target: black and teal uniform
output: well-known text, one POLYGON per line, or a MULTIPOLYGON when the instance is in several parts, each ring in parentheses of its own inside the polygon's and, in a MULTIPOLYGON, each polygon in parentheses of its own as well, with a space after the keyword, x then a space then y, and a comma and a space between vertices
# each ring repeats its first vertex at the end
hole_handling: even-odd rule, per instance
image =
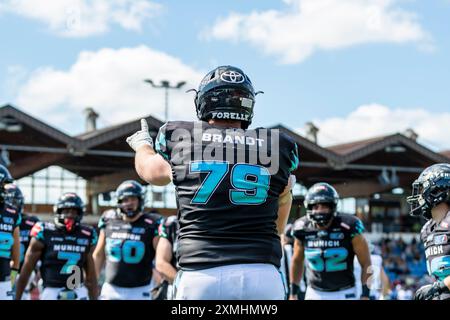
POLYGON ((102 216, 99 222, 99 229, 105 233, 106 246, 105 249, 106 256, 105 277, 105 282, 120 287, 131 288, 145 286, 151 283, 152 276, 153 260, 155 256, 155 251, 153 245, 153 239, 158 236, 158 227, 161 220, 161 216, 149 213, 144 213, 135 222, 128 222, 122 219, 122 214, 117 210, 108 210, 102 216))
POLYGON ((346 214, 337 214, 333 219, 330 226, 326 230, 321 230, 310 220, 306 216, 299 219, 294 223, 293 231, 293 235, 300 241, 304 248, 307 285, 317 290, 330 292, 344 290, 355 286, 355 280, 353 271, 354 249, 353 251, 352 239, 356 236, 364 233, 364 227, 361 221, 357 217, 346 214))
POLYGON ((81 283, 83 283, 83 272, 87 256, 91 249, 95 247, 98 239, 97 233, 94 228, 85 225, 81 225, 72 232, 69 233, 64 229, 57 228, 54 223, 44 222, 37 222, 31 232, 31 237, 36 239, 44 245, 41 260, 40 272, 44 287, 59 288, 67 288, 69 278, 74 272, 76 267, 80 269, 81 283))
MULTIPOLYGON (((442 282, 445 278, 450 276, 450 212, 448 212, 445 218, 439 223, 431 219, 423 226, 420 236, 424 245, 427 262, 427 268, 429 275, 442 282)), ((443 293, 436 300, 446 300, 450 299, 450 293, 443 293)))
POLYGON ((203 121, 190 122, 175 121, 166 123, 159 131, 155 144, 155 149, 171 165, 173 181, 175 186, 179 210, 178 265, 183 270, 195 270, 233 264, 267 263, 279 268, 281 257, 281 245, 276 226, 278 211, 278 198, 286 186, 291 172, 297 168, 299 160, 296 144, 290 137, 276 129, 259 128, 246 130, 218 127, 203 121))
POLYGON ((26 214, 22 214, 22 220, 20 226, 20 244, 21 242, 20 249, 20 269, 22 268, 26 252, 30 243, 31 238, 30 234, 32 229, 36 223, 40 221, 38 217, 31 215, 26 214))
POLYGON ((21 214, 14 208, 5 203, 0 203, 0 282, 8 281, 11 271, 10 267, 11 257, 11 251, 14 244, 14 230, 19 227, 22 219, 21 214))

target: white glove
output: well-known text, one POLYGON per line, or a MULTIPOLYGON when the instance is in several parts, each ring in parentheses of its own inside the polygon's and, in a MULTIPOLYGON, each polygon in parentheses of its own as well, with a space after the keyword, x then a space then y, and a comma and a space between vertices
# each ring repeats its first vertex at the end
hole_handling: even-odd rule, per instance
POLYGON ((138 131, 132 135, 127 138, 126 141, 134 151, 137 151, 137 149, 144 145, 148 145, 153 148, 154 148, 153 140, 152 139, 149 133, 148 126, 146 119, 141 119, 141 130, 138 131))

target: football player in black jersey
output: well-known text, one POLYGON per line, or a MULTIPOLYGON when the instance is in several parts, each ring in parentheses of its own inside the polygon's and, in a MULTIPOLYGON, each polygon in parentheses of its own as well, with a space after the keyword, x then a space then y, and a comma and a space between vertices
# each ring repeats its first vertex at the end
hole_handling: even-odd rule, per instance
POLYGON ((178 220, 175 215, 167 218, 160 224, 158 233, 160 238, 156 252, 156 259, 155 257, 156 268, 164 278, 165 284, 164 282, 160 285, 163 289, 166 286, 165 290, 167 291, 166 299, 171 300, 173 296, 173 284, 177 271, 176 253, 178 241, 177 240, 179 229, 178 220))
POLYGON ((100 298, 104 300, 150 300, 153 260, 155 256, 155 250, 158 243, 158 228, 161 216, 144 212, 145 194, 144 188, 137 182, 132 180, 128 180, 121 183, 116 191, 118 205, 117 209, 106 211, 102 216, 99 222, 100 231, 98 244, 94 254, 97 275, 99 275, 105 264, 105 281, 103 285, 100 298))
POLYGON ((291 282, 290 299, 296 299, 296 293, 300 290, 298 285, 303 273, 304 263, 306 261, 307 285, 305 300, 332 300, 357 299, 353 267, 353 261, 356 254, 362 270, 361 278, 363 299, 368 299, 370 291, 367 285, 368 269, 371 263, 368 245, 363 235, 364 228, 362 222, 353 215, 340 214, 336 211, 339 198, 337 191, 330 185, 326 183, 317 183, 310 188, 305 196, 304 204, 307 211, 306 216, 299 219, 294 223, 293 234, 296 238, 294 244, 294 253, 292 258, 290 274, 291 282))
POLYGON ((435 283, 423 286, 416 291, 415 296, 415 300, 450 300, 450 164, 446 163, 439 163, 426 168, 412 185, 412 195, 406 199, 411 206, 411 214, 415 216, 422 216, 429 221, 422 228, 420 236, 425 248, 428 273, 435 278, 435 283))
POLYGON ((230 66, 220 66, 208 73, 201 82, 194 101, 199 122, 170 121, 160 128, 154 147, 145 119, 141 120, 141 130, 126 139, 129 144, 136 152, 135 166, 138 173, 143 180, 156 185, 166 185, 172 181, 175 185, 179 211, 178 218, 180 228, 179 232, 177 258, 180 269, 174 283, 175 299, 284 299, 286 294, 279 268, 281 256, 281 246, 279 234, 283 232, 292 201, 290 173, 298 166, 297 146, 291 138, 278 130, 261 128, 247 129, 252 121, 256 93, 249 78, 241 69, 230 66))
POLYGON ((54 223, 39 222, 32 228, 30 245, 25 255, 25 260, 17 283, 16 300, 21 298, 30 276, 38 261, 41 260, 40 272, 44 288, 40 296, 40 300, 78 300, 97 299, 98 289, 94 263, 92 256, 97 240, 97 234, 94 228, 80 223, 84 213, 84 205, 80 197, 74 193, 64 193, 54 206, 54 223))
MULTIPOLYGON (((23 194, 20 188, 12 183, 5 185, 5 200, 11 207, 15 209, 20 213, 22 218, 21 223, 19 227, 20 231, 20 261, 19 274, 24 262, 25 253, 29 245, 31 239, 30 234, 31 230, 36 223, 39 222, 39 218, 35 216, 23 213, 24 203, 24 199, 23 194)), ((32 276, 22 298, 24 300, 29 300, 29 294, 32 287, 37 285, 37 278, 35 273, 35 276, 32 276)))
POLYGON ((5 200, 7 196, 5 189, 6 184, 13 182, 13 180, 7 168, 0 164, 0 300, 10 300, 14 299, 14 287, 20 264, 20 237, 19 228, 21 221, 21 214, 17 209, 8 204, 5 200))

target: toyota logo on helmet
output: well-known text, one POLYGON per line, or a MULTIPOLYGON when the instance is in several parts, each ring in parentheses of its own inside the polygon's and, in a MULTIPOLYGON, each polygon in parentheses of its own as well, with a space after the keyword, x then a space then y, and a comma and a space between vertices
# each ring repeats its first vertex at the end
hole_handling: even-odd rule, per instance
POLYGON ((220 77, 222 81, 229 83, 243 83, 245 79, 243 75, 236 71, 229 70, 222 73, 220 77))

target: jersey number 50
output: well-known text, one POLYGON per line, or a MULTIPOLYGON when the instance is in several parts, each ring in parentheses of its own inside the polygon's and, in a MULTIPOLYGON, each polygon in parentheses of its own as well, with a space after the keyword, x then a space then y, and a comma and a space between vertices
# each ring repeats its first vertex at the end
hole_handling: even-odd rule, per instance
POLYGON ((107 255, 109 260, 113 262, 118 262, 122 261, 129 264, 136 264, 140 262, 143 258, 145 253, 145 246, 143 242, 139 241, 129 240, 125 240, 122 245, 122 240, 118 239, 107 239, 106 246, 107 255))
MULTIPOLYGON (((239 205, 258 205, 265 202, 268 194, 270 181, 270 172, 264 167, 257 165, 239 163, 232 166, 230 177, 230 181, 233 189, 229 190, 229 196, 231 203, 239 205)), ((192 204, 207 204, 213 194, 217 189, 226 176, 229 170, 229 163, 225 161, 192 161, 189 166, 190 173, 200 173, 207 172, 207 175, 191 201, 192 204)))

